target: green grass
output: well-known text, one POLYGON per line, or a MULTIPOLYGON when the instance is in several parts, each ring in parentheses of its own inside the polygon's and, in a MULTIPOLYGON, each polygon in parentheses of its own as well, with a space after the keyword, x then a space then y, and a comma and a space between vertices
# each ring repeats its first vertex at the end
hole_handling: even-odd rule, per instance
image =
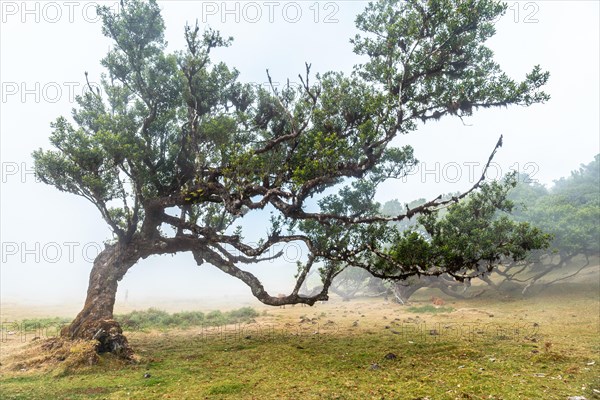
MULTIPOLYGON (((218 311, 212 311, 206 314, 199 311, 188 311, 171 314, 165 311, 153 308, 141 311, 135 311, 125 314, 115 315, 114 318, 122 325, 125 330, 150 329, 187 328, 197 326, 217 326, 249 322, 260 315, 256 310, 250 307, 244 307, 239 309, 224 312, 218 311)), ((63 318, 55 317, 53 318, 39 318, 25 319, 21 321, 17 321, 13 324, 6 324, 3 326, 5 330, 10 330, 14 326, 14 330, 20 330, 27 331, 52 327, 57 329, 71 322, 72 318, 63 318)))
POLYGON ((589 394, 590 387, 598 388, 598 382, 594 383, 594 369, 584 370, 588 358, 556 353, 531 354, 531 343, 490 341, 475 342, 413 341, 398 340, 390 335, 339 336, 320 338, 295 338, 284 336, 262 340, 200 340, 187 336, 136 336, 132 343, 139 352, 149 357, 141 363, 116 369, 99 366, 84 369, 75 374, 56 376, 50 374, 4 377, 0 379, 4 399, 47 399, 48 393, 54 393, 57 399, 156 399, 169 395, 177 399, 213 398, 218 399, 258 398, 265 399, 363 399, 367 398, 412 399, 428 397, 432 399, 565 399, 572 394, 589 394), (391 351, 398 355, 397 360, 385 360, 384 355, 391 351), (381 368, 376 370, 369 369, 372 363, 378 363, 381 368), (147 371, 152 375, 147 380, 143 376, 147 371), (581 391, 583 385, 589 390, 581 391))
POLYGON ((3 330, 7 331, 14 330, 33 330, 41 328, 52 327, 59 327, 69 323, 73 318, 55 317, 49 318, 30 318, 12 322, 4 322, 2 325, 3 330))
MULTIPOLYGON (((115 364, 109 355, 103 355, 100 364, 61 374, 50 371, 7 372, 0 375, 1 398, 30 400, 54 398, 59 399, 395 399, 527 399, 566 399, 570 396, 584 396, 589 400, 598 398, 592 390, 600 390, 597 297, 582 295, 575 300, 554 295, 529 301, 497 303, 465 303, 460 306, 487 308, 494 311, 493 323, 509 328, 520 317, 526 322, 539 321, 539 331, 534 334, 522 332, 500 340, 493 329, 480 336, 417 335, 407 336, 397 334, 381 325, 361 323, 365 330, 348 326, 333 333, 295 335, 286 331, 247 335, 200 335, 198 329, 127 333, 141 361, 136 364, 115 364), (388 360, 383 357, 390 352, 396 353, 397 359, 388 360), (380 368, 370 368, 376 362, 380 368)), ((461 323, 465 317, 457 313, 420 316, 429 323, 461 323)), ((213 312, 205 315, 203 321, 222 319, 226 313, 213 312)), ((236 318, 246 318, 250 312, 237 310, 236 318)), ((485 314, 480 323, 490 325, 490 317, 485 314)), ((407 309, 395 307, 389 313, 401 313, 407 309)), ((328 318, 334 318, 334 312, 327 312, 328 318)))
POLYGON ((248 322, 259 316, 259 313, 251 307, 244 307, 239 309, 223 312, 216 310, 205 314, 199 311, 189 311, 171 314, 164 311, 152 308, 144 311, 134 311, 127 314, 119 315, 115 315, 115 319, 121 323, 125 328, 157 328, 161 329, 168 328, 186 328, 196 326, 215 326, 248 322))
POLYGON ((221 383, 215 384, 209 388, 205 393, 213 395, 230 394, 234 394, 242 392, 247 386, 244 384, 232 382, 221 383))

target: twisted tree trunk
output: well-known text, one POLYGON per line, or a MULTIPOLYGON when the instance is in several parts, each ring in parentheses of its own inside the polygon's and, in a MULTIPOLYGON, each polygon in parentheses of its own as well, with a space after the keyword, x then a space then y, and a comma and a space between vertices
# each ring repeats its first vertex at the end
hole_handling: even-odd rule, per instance
POLYGON ((133 246, 118 243, 106 247, 96 258, 90 274, 87 296, 83 309, 76 317, 72 323, 61 330, 61 336, 70 339, 98 340, 98 353, 109 352, 128 358, 131 354, 131 350, 119 324, 113 318, 113 312, 118 284, 129 268, 139 260, 140 256, 133 246))
POLYGON ((470 282, 461 283, 446 275, 442 275, 438 277, 432 277, 422 276, 415 280, 393 282, 392 289, 397 302, 403 304, 407 303, 410 297, 416 292, 422 288, 435 288, 439 289, 444 293, 452 297, 462 299, 473 298, 479 296, 484 292, 483 290, 477 293, 471 295, 465 294, 467 290, 470 286, 470 282))
POLYGON ((397 302, 403 305, 407 303, 409 298, 417 291, 426 285, 419 283, 405 284, 405 282, 394 282, 392 286, 392 291, 397 302))

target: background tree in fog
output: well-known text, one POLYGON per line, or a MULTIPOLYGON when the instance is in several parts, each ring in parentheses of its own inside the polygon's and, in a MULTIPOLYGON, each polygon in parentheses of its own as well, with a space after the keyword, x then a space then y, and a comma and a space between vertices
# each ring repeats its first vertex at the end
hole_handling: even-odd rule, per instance
MULTIPOLYGON (((405 303, 414 293, 423 288, 437 288, 448 296, 470 298, 480 295, 488 286, 507 295, 537 292, 555 283, 564 281, 576 275, 590 265, 597 265, 600 254, 600 196, 598 190, 600 183, 600 154, 593 161, 582 166, 567 177, 559 178, 549 190, 527 175, 515 175, 516 187, 508 193, 507 199, 511 202, 511 219, 517 222, 527 222, 549 234, 545 240, 545 245, 528 253, 524 259, 500 259, 496 268, 481 274, 476 278, 485 284, 471 287, 470 281, 460 282, 446 274, 438 276, 413 276, 406 279, 390 282, 391 288, 398 302, 405 303)), ((423 198, 404 205, 397 200, 390 200, 383 205, 382 212, 387 215, 396 215, 406 207, 410 208, 425 203, 423 198)), ((397 222, 398 230, 423 229, 416 220, 397 222)))
POLYGON ((519 177, 519 183, 509 196, 517 206, 513 214, 515 221, 526 221, 552 234, 553 239, 547 251, 538 250, 530 253, 526 259, 520 262, 513 261, 494 271, 502 279, 488 280, 489 284, 499 290, 518 288, 524 295, 535 285, 538 291, 558 282, 571 278, 590 265, 597 265, 600 255, 600 154, 592 161, 571 172, 570 176, 559 178, 549 190, 526 176, 519 177))

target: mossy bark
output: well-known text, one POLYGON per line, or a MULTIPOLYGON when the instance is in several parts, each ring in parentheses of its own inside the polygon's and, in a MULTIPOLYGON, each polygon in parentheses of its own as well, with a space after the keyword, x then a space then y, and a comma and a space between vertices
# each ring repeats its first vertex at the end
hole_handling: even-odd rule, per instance
POLYGON ((123 357, 129 357, 132 352, 119 324, 113 318, 113 311, 119 282, 130 267, 134 265, 138 260, 135 249, 121 244, 114 244, 106 247, 95 259, 90 275, 87 295, 83 309, 76 317, 72 323, 61 330, 61 336, 70 339, 97 340, 99 343, 97 349, 99 353, 110 352, 123 357))

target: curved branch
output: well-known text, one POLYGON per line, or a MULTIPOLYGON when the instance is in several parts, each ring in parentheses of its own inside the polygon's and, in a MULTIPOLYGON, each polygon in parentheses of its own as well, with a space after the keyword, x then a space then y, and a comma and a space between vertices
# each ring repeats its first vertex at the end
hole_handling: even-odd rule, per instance
POLYGON ((212 250, 208 246, 203 246, 201 250, 194 250, 192 252, 196 261, 199 265, 206 261, 228 274, 239 279, 250 287, 253 295, 260 301, 265 304, 275 306, 280 306, 288 304, 305 304, 312 305, 318 301, 323 301, 328 300, 328 290, 333 279, 339 272, 331 268, 326 272, 322 290, 317 294, 310 296, 302 296, 298 294, 296 290, 286 297, 270 296, 258 278, 251 273, 238 268, 235 264, 225 259, 212 250))

